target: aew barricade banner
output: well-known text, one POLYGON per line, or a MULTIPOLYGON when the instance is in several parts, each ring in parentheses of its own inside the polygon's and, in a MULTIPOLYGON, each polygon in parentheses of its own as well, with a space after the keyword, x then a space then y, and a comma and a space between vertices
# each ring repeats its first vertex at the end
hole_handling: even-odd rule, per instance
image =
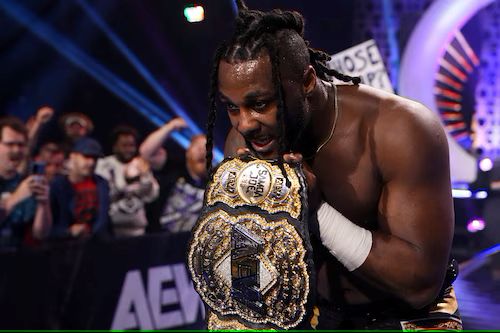
POLYGON ((0 264, 2 268, 0 283, 0 329, 142 329, 204 329, 204 307, 198 295, 193 288, 191 279, 185 265, 186 248, 190 233, 174 235, 154 235, 105 241, 76 242, 55 244, 38 250, 24 250, 0 254, 0 264))

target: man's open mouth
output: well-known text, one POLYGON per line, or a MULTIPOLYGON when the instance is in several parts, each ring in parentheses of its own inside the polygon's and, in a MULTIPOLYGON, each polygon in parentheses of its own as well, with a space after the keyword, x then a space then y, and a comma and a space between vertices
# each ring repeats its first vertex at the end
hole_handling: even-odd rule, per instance
POLYGON ((255 139, 250 141, 251 144, 254 150, 260 153, 263 153, 268 151, 274 142, 274 139, 270 137, 266 137, 266 138, 255 139))

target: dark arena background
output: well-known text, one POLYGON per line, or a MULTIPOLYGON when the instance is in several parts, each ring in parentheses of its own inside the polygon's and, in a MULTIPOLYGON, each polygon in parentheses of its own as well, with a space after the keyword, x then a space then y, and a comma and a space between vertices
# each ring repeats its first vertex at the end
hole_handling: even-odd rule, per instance
MULTIPOLYGON (((296 9, 306 17, 306 36, 313 46, 335 56, 330 65, 346 74, 361 75, 364 83, 380 87, 421 102, 439 115, 448 134, 455 210, 455 231, 452 254, 460 264, 460 274, 455 286, 465 329, 500 329, 500 103, 500 0, 350 0, 320 1, 278 0, 247 0, 248 7, 265 10, 275 8, 296 9)), ((46 105, 53 109, 53 116, 39 132, 38 143, 63 141, 60 120, 66 113, 77 112, 87 115, 94 123, 92 136, 103 145, 105 155, 111 154, 110 131, 118 124, 132 125, 139 133, 139 143, 153 131, 174 117, 182 116, 189 127, 172 135, 165 143, 171 168, 184 164, 184 151, 192 135, 204 132, 207 119, 209 83, 213 54, 218 44, 230 35, 236 8, 231 0, 201 0, 196 2, 176 0, 0 0, 0 114, 16 116, 26 122, 46 105)), ((202 327, 204 310, 185 266, 185 253, 190 233, 166 234, 159 232, 148 232, 140 237, 110 239, 68 240, 0 250, 0 329, 196 329, 202 327)), ((229 126, 226 117, 220 116, 215 129, 216 159, 220 154, 229 126)))

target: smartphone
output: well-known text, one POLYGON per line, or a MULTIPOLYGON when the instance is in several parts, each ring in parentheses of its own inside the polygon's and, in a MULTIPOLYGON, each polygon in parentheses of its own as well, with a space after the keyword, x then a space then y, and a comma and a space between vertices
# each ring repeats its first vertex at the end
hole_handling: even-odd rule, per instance
POLYGON ((44 162, 39 161, 35 161, 31 163, 31 167, 30 174, 35 175, 44 175, 45 173, 45 167, 46 163, 44 162))

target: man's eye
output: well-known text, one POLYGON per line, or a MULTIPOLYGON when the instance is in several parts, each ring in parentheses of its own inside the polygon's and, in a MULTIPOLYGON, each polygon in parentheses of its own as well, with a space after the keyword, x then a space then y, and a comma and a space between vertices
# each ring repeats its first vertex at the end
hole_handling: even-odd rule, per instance
POLYGON ((230 112, 234 112, 239 110, 239 107, 231 103, 227 103, 226 106, 227 110, 230 112))
POLYGON ((256 111, 260 111, 265 109, 267 105, 265 102, 256 102, 253 107, 256 111))

